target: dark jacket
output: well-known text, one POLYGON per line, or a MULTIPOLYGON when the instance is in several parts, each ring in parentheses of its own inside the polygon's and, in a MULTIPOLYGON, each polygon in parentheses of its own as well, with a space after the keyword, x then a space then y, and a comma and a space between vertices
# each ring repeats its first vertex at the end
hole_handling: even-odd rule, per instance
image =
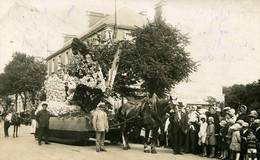
POLYGON ((187 113, 181 112, 181 118, 180 123, 182 132, 184 133, 186 129, 187 132, 189 128, 188 121, 188 117, 187 113))
POLYGON ((36 116, 36 120, 38 123, 39 127, 49 127, 50 112, 46 110, 39 110, 41 111, 37 112, 36 116))
POLYGON ((35 112, 37 111, 33 108, 31 111, 30 115, 31 117, 31 119, 35 119, 36 117, 35 112))
POLYGON ((240 114, 237 118, 237 122, 239 120, 243 120, 245 122, 249 123, 249 118, 247 114, 240 114))
POLYGON ((174 112, 170 113, 170 120, 169 118, 171 127, 172 130, 172 133, 175 133, 181 130, 180 119, 178 117, 178 113, 177 112, 174 112))
POLYGON ((255 135, 258 143, 260 143, 260 128, 256 128, 256 130, 255 135))
POLYGON ((243 130, 240 130, 241 142, 241 152, 243 153, 247 153, 247 144, 246 139, 249 133, 248 129, 245 133, 243 130))

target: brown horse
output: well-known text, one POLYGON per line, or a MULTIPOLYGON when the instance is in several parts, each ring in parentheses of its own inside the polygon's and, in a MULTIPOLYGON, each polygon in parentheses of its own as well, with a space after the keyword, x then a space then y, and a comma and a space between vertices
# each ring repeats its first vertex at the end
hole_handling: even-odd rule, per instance
POLYGON ((9 135, 8 130, 11 125, 15 126, 14 127, 13 134, 13 138, 15 138, 15 136, 18 137, 18 127, 20 127, 21 121, 21 119, 17 113, 9 113, 5 115, 4 120, 4 131, 5 137, 9 137, 9 135))
POLYGON ((120 122, 121 126, 120 125, 121 130, 123 145, 123 149, 125 150, 130 149, 130 147, 128 143, 128 135, 127 135, 133 126, 136 127, 142 128, 142 126, 145 130, 144 149, 145 154, 150 152, 150 151, 148 147, 148 142, 149 132, 152 131, 151 152, 152 153, 157 153, 155 148, 155 144, 158 137, 158 129, 163 126, 163 125, 165 121, 165 117, 166 113, 170 110, 170 107, 172 104, 171 98, 170 100, 161 100, 154 94, 152 98, 143 100, 141 104, 137 105, 132 104, 134 103, 129 102, 121 106, 118 110, 116 116, 118 121, 120 122))

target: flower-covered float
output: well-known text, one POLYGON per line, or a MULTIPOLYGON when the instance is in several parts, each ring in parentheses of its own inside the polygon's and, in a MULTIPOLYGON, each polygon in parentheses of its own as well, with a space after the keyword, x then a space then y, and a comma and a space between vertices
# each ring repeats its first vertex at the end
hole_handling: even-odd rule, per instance
MULTIPOLYGON (((94 136, 94 130, 91 121, 92 117, 91 113, 96 107, 99 102, 104 102, 108 104, 107 106, 112 106, 109 111, 108 118, 109 116, 109 124, 112 125, 116 123, 114 119, 113 109, 114 105, 118 106, 121 104, 121 100, 116 96, 111 96, 109 87, 115 77, 116 71, 111 68, 109 72, 109 77, 105 78, 100 66, 88 55, 83 56, 80 54, 74 54, 73 58, 68 66, 66 66, 57 74, 50 75, 45 82, 43 90, 46 92, 46 101, 48 104, 48 109, 53 117, 50 118, 49 133, 49 139, 53 141, 71 144, 75 144, 84 142, 87 139, 94 136), (110 79, 109 83, 106 79, 110 79)), ((106 137, 108 139, 113 143, 117 143, 120 137, 118 127, 110 128, 110 130, 106 137)), ((36 112, 42 109, 41 103, 38 107, 36 112)), ((36 138, 37 136, 37 130, 36 132, 36 138)))

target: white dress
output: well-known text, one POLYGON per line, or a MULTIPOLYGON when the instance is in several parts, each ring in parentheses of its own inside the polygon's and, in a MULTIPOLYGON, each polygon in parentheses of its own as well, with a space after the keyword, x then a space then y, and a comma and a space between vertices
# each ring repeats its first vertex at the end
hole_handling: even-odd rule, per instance
POLYGON ((200 124, 200 130, 198 134, 199 138, 199 140, 201 143, 205 143, 207 135, 206 130, 207 130, 207 126, 208 126, 207 122, 202 123, 204 122, 199 122, 200 124))

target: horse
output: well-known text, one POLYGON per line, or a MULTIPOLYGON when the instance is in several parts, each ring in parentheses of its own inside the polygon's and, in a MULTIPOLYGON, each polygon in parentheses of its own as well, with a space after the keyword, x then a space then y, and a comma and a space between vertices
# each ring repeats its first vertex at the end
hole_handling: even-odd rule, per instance
POLYGON ((22 121, 18 114, 19 113, 6 113, 6 115, 4 117, 4 131, 5 137, 9 137, 9 135, 8 130, 11 125, 15 126, 14 127, 13 134, 13 138, 18 137, 18 126, 19 128, 22 121))
POLYGON ((152 153, 156 154, 157 152, 155 148, 155 144, 159 134, 158 135, 158 130, 160 127, 163 131, 162 127, 166 119, 165 117, 166 113, 170 110, 170 106, 172 105, 172 99, 168 100, 160 100, 155 93, 151 99, 145 99, 138 105, 133 104, 132 102, 128 102, 124 104, 117 110, 116 114, 116 118, 119 122, 121 130, 123 146, 123 149, 126 150, 130 149, 130 147, 128 143, 128 137, 127 133, 129 133, 132 128, 133 127, 137 127, 146 129, 145 130, 144 145, 144 152, 146 153, 150 153, 150 151, 148 147, 148 143, 149 131, 152 131, 151 149, 151 153, 152 153))

